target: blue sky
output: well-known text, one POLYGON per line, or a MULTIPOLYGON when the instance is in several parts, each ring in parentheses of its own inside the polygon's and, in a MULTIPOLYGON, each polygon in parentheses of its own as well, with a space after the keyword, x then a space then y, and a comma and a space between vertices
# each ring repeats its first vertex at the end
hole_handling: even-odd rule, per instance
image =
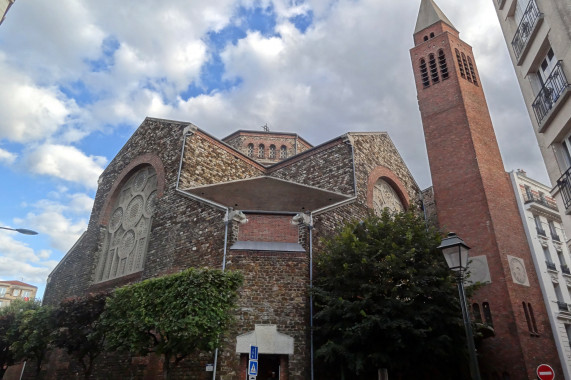
MULTIPOLYGON (((147 116, 192 122, 220 139, 238 129, 257 129, 266 123, 272 130, 296 132, 315 145, 350 131, 388 131, 422 189, 431 185, 409 54, 420 1, 362 0, 176 0, 134 2, 62 0, 16 1, 0 28, 0 198, 0 226, 34 229, 41 234, 29 237, 0 229, 0 280, 21 280, 38 286, 42 295, 48 274, 87 227, 99 174, 147 116)), ((493 8, 495 0, 473 0, 468 8, 453 0, 436 1, 473 48, 507 170, 526 169, 529 175, 545 182, 546 174, 493 8)))

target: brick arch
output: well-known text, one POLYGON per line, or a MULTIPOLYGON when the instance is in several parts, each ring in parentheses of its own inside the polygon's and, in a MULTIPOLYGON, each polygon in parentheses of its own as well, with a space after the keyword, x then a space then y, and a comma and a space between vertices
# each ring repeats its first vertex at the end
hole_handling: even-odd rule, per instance
POLYGON ((117 177, 111 189, 108 194, 102 209, 103 211, 99 219, 100 226, 101 225, 107 226, 110 216, 112 210, 112 206, 115 202, 119 194, 119 191, 129 178, 133 172, 142 166, 149 165, 153 167, 157 176, 157 198, 161 198, 164 194, 165 184, 165 173, 164 166, 161 160, 157 155, 151 153, 147 153, 137 157, 126 166, 117 177))
POLYGON ((373 208, 373 188, 378 179, 382 179, 391 185, 399 197, 405 209, 408 209, 410 204, 410 198, 408 193, 404 185, 400 179, 389 169, 383 166, 378 166, 372 170, 369 176, 367 183, 367 205, 369 208, 373 208))

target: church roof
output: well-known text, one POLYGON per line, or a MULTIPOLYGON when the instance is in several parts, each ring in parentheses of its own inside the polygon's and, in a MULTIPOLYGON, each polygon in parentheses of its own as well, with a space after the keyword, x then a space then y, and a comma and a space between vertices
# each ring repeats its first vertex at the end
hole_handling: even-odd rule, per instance
POLYGON ((434 24, 440 21, 445 23, 455 29, 456 29, 452 23, 435 3, 434 0, 422 0, 420 8, 414 33, 421 31, 434 24))

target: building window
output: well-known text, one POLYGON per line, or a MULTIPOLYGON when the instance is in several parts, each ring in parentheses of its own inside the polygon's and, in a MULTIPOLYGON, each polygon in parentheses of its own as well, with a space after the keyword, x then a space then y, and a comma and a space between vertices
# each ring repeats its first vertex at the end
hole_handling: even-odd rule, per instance
POLYGON ((152 216, 154 211, 157 193, 157 174, 152 166, 144 166, 132 174, 122 187, 118 188, 118 196, 112 207, 108 224, 102 238, 102 244, 95 276, 97 282, 109 280, 138 272, 143 269, 151 227, 152 216))
POLYGON ((534 215, 534 220, 536 228, 537 234, 545 237, 546 235, 546 233, 542 226, 542 223, 540 218, 538 215, 534 215))
POLYGON ((287 158, 287 147, 284 145, 282 145, 280 149, 280 158, 283 159, 287 158))
POLYGON ((525 189, 526 201, 532 201, 533 199, 533 195, 531 189, 528 185, 525 185, 524 187, 525 189))
POLYGON ((0 297, 4 297, 6 293, 7 289, 8 288, 2 287, 0 287, 0 297))
POLYGON ((467 57, 469 69, 473 82, 477 87, 478 85, 478 83, 476 77, 475 70, 471 59, 469 56, 467 57))
POLYGON ((474 303, 472 306, 472 310, 474 318, 476 322, 481 323, 482 321, 482 317, 479 304, 478 303, 474 303))
POLYGON ((571 324, 565 324, 565 328, 568 340, 569 347, 571 348, 571 324))
POLYGON ((448 79, 449 75, 448 71, 447 66, 446 58, 443 50, 441 48, 438 52, 438 57, 441 75, 443 80, 448 79))
POLYGON ((431 32, 430 34, 430 38, 434 38, 435 36, 434 32, 431 32))
POLYGON ((461 57, 459 52, 458 49, 455 49, 455 51, 457 59, 459 70, 462 78, 466 78, 465 74, 461 57))
POLYGON ((486 324, 493 327, 493 322, 490 307, 488 302, 484 302, 482 305, 483 309, 483 312, 486 324))
POLYGON ((425 88, 430 86, 427 67, 426 62, 424 59, 421 59, 420 62, 420 68, 421 78, 423 85, 425 88))
POLYGON ((528 327, 529 332, 534 335, 539 335, 534 314, 533 309, 530 303, 522 302, 522 306, 524 311, 525 316, 528 327))
POLYGON ((31 291, 27 290, 26 290, 22 292, 22 297, 25 298, 29 298, 31 295, 31 291))
POLYGON ((437 68, 436 60, 434 54, 430 54, 429 56, 429 60, 430 74, 432 81, 433 84, 439 82, 439 76, 437 68))
POLYGON ((261 143, 258 147, 258 158, 264 158, 265 152, 265 146, 262 144, 261 143))
POLYGON ((472 82, 472 78, 469 70, 466 57, 464 53, 461 53, 463 66, 464 66, 464 70, 466 74, 466 79, 470 82, 472 82))
POLYGON ((424 41, 428 41, 429 37, 428 39, 428 36, 424 36, 424 41))
POLYGON ((250 143, 251 144, 248 144, 247 150, 247 154, 249 157, 253 157, 254 155, 254 144, 250 143))
MULTIPOLYGON (((560 239, 553 221, 548 221, 548 224, 550 231, 552 239, 556 241, 560 241, 560 239)), ((563 262, 562 264, 564 264, 563 262)))
POLYGON ((274 159, 276 158, 276 146, 272 144, 269 149, 269 158, 274 159))
POLYGON ((20 289, 14 289, 12 294, 13 294, 14 297, 16 297, 20 295, 20 289))

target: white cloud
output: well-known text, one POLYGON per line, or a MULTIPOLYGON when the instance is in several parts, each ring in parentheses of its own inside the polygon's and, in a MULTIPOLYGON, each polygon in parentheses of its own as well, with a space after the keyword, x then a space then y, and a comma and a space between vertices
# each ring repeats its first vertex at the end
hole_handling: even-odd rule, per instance
POLYGON ((6 150, 0 148, 0 162, 5 162, 3 163, 11 164, 16 160, 17 156, 17 155, 6 150))
POLYGON ((53 144, 44 144, 27 153, 24 159, 26 167, 33 173, 52 176, 80 184, 88 188, 97 188, 97 179, 103 170, 103 166, 107 161, 104 157, 98 156, 88 156, 78 149, 72 146, 59 145, 53 144))

